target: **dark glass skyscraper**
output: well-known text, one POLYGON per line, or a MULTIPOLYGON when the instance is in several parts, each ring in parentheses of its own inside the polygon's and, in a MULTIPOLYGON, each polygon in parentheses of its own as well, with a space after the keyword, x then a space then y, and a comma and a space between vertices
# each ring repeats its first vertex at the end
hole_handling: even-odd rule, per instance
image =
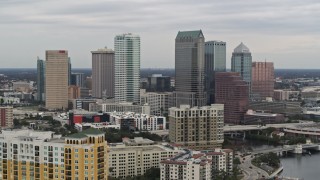
POLYGON ((207 103, 210 104, 214 103, 214 84, 215 84, 214 80, 214 76, 215 72, 225 72, 226 70, 226 42, 218 41, 209 41, 205 43, 205 73, 206 71, 205 78, 206 83, 207 99, 207 103))
POLYGON ((85 76, 84 78, 84 73, 71 73, 71 85, 74 85, 82 88, 83 86, 84 88, 84 82, 85 76))
POLYGON ((203 106, 206 104, 205 81, 205 60, 204 56, 205 46, 205 39, 201 30, 195 31, 179 31, 175 41, 175 85, 174 100, 173 105, 178 107, 182 104, 186 104, 192 106, 203 106))
POLYGON ((37 61, 37 99, 38 101, 42 101, 42 103, 45 99, 45 69, 45 61, 38 58, 37 61))

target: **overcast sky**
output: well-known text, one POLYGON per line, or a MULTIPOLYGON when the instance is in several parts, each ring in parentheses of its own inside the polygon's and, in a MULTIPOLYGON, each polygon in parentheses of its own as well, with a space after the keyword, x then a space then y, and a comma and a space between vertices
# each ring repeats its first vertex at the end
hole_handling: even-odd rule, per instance
POLYGON ((56 49, 65 49, 69 51, 73 67, 84 68, 91 68, 91 51, 106 46, 113 49, 113 39, 115 35, 130 32, 141 36, 141 68, 174 68, 174 40, 178 31, 202 29, 206 40, 221 40, 227 42, 227 68, 230 68, 231 54, 234 48, 241 42, 250 48, 254 61, 273 61, 276 68, 320 68, 320 0, 185 0, 0 0, 0 68, 13 67, 36 67, 36 57, 44 58, 45 50, 56 49))

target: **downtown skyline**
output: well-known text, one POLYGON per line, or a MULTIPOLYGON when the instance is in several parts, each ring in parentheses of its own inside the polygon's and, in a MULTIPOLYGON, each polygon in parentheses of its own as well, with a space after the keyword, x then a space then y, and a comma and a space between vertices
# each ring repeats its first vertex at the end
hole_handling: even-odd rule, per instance
POLYGON ((41 1, 35 0, 25 1, 21 0, 11 1, 4 0, 0 2, 0 46, 1 50, 0 59, 4 68, 23 67, 35 67, 36 57, 44 58, 44 51, 48 49, 68 49, 74 68, 91 68, 91 51, 101 47, 113 48, 113 39, 116 35, 129 32, 141 35, 141 68, 174 68, 174 41, 176 32, 201 29, 205 35, 207 40, 220 40, 226 42, 227 58, 227 68, 230 68, 232 50, 241 42, 245 43, 252 50, 253 61, 271 61, 275 63, 275 68, 317 68, 317 62, 320 56, 317 52, 320 47, 320 43, 316 40, 320 37, 318 24, 320 4, 316 1, 277 1, 271 0, 260 2, 250 0, 222 2, 214 1, 204 1, 200 3, 191 0, 185 1, 178 0, 174 1, 147 1, 143 0, 133 1, 72 1, 64 2, 62 7, 62 1, 41 1), (178 6, 180 11, 175 10, 178 6), (19 53, 15 52, 19 48, 19 53))

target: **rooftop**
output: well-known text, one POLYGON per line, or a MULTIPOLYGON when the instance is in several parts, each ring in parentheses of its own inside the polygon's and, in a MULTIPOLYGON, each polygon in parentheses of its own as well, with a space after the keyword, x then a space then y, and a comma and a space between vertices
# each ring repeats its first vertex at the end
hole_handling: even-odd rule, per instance
POLYGON ((234 49, 234 53, 250 53, 250 51, 248 47, 241 42, 240 45, 239 45, 234 49))
POLYGON ((94 128, 90 128, 85 130, 84 131, 73 134, 70 135, 65 138, 78 138, 76 139, 86 138, 88 134, 89 135, 104 135, 104 132, 103 132, 98 129, 94 128))
POLYGON ((194 31, 179 31, 176 38, 186 38, 184 37, 194 38, 203 37, 203 34, 201 30, 196 30, 194 31))

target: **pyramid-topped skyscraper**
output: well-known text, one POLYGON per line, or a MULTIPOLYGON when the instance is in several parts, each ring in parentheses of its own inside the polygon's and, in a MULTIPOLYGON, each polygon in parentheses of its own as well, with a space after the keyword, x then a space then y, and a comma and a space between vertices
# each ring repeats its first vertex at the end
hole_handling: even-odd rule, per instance
POLYGON ((233 54, 232 52, 231 65, 231 71, 234 72, 238 72, 242 78, 246 83, 249 87, 249 93, 251 96, 251 90, 252 72, 252 58, 251 53, 248 47, 241 42, 234 50, 233 54))

